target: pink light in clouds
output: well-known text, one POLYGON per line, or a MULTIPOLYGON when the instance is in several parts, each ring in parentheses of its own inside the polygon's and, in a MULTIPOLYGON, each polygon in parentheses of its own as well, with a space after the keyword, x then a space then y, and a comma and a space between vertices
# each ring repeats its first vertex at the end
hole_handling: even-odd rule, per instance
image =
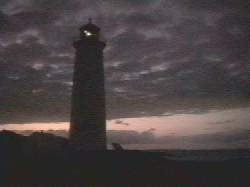
POLYGON ((37 123, 19 124, 14 124, 2 125, 4 126, 0 127, 0 130, 6 129, 7 130, 32 130, 36 131, 45 130, 68 130, 69 128, 69 123, 67 122, 61 122, 59 123, 37 123))
MULTIPOLYGON (((187 136, 199 134, 206 134, 225 131, 227 129, 250 129, 250 123, 249 125, 250 118, 249 114, 250 112, 250 108, 243 109, 238 109, 219 111, 215 111, 203 114, 183 114, 170 116, 154 117, 129 118, 109 120, 107 122, 107 130, 132 130, 140 132, 147 131, 150 129, 156 129, 153 131, 156 136, 169 136, 173 135, 178 136, 187 136)), ((15 124, 1 125, 0 130, 6 129, 7 130, 32 130, 36 131, 45 130, 69 130, 69 122, 61 122, 59 123, 42 123, 20 124, 15 124)))

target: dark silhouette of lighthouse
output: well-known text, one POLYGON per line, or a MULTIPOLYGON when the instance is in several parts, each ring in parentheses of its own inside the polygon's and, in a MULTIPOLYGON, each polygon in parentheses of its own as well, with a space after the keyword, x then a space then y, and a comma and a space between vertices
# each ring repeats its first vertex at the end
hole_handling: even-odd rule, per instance
POLYGON ((80 28, 80 39, 73 44, 76 50, 75 55, 75 61, 73 81, 72 100, 70 134, 70 144, 80 150, 106 150, 106 127, 105 104, 104 76, 103 63, 103 50, 105 46, 105 43, 99 40, 100 29, 92 23, 91 19, 89 19, 89 23, 80 28))

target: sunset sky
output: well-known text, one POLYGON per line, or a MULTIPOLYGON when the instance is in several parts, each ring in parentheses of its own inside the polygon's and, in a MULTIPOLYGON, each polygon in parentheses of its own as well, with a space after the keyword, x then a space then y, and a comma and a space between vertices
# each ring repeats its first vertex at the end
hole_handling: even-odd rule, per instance
POLYGON ((244 145, 250 145, 250 96, 250 9, 247 2, 234 0, 230 1, 222 0, 217 1, 193 0, 95 0, 52 0, 1 0, 0 8, 0 129, 25 130, 67 129, 70 111, 70 101, 74 56, 74 50, 71 43, 79 36, 79 27, 86 23, 89 17, 93 17, 93 22, 101 28, 102 38, 107 44, 104 54, 108 130, 131 130, 141 132, 150 131, 156 136, 188 136, 214 134, 234 134, 235 141, 241 140, 244 133, 244 145))

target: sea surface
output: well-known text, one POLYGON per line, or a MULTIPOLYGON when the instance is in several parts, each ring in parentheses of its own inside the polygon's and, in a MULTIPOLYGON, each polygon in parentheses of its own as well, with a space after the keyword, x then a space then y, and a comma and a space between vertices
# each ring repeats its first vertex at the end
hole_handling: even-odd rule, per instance
POLYGON ((140 150, 152 152, 159 152, 163 153, 163 154, 166 159, 173 160, 194 161, 214 161, 235 160, 246 160, 250 161, 250 149, 206 149, 196 150, 186 149, 188 150, 182 149, 147 149, 147 146, 138 148, 139 149, 135 148, 137 146, 122 146, 126 149, 133 150, 140 150))
POLYGON ((160 152, 164 152, 165 154, 165 158, 173 160, 184 160, 189 161, 187 160, 194 161, 214 161, 233 160, 249 160, 250 162, 250 150, 159 150, 160 152))

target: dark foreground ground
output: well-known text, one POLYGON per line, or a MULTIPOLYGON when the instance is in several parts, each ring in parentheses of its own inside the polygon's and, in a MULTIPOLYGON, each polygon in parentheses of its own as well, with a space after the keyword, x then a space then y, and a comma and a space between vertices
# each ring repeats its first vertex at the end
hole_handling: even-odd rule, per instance
POLYGON ((153 153, 134 151, 117 151, 95 152, 89 152, 69 151, 64 153, 42 154, 31 154, 21 155, 17 153, 9 155, 5 154, 1 154, 1 168, 0 173, 1 177, 0 184, 1 187, 250 187, 250 164, 249 160, 205 161, 171 161, 166 159, 159 153, 153 153))

